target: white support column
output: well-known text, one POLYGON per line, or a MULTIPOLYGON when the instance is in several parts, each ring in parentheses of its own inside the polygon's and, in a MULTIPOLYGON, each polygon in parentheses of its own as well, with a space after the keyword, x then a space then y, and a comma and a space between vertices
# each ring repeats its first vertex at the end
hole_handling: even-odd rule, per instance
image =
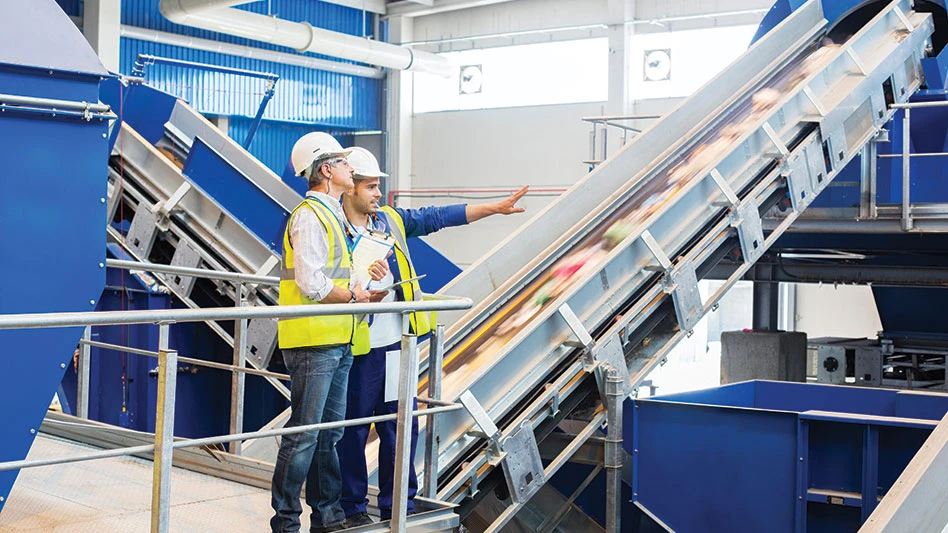
POLYGON ((634 30, 634 25, 630 23, 635 18, 635 0, 608 0, 608 12, 609 66, 608 99, 606 115, 626 115, 632 112, 632 96, 630 92, 630 76, 641 61, 631 57, 631 41, 634 30))
POLYGON ((229 116, 225 115, 217 115, 208 117, 211 123, 213 123, 225 136, 229 136, 229 116))
MULTIPOLYGON (((389 174, 393 175, 388 184, 389 190, 412 188, 412 117, 413 73, 406 71, 388 70, 386 79, 387 89, 387 111, 388 135, 386 160, 389 174)), ((392 44, 413 41, 413 18, 398 16, 389 19, 389 39, 392 44)))
POLYGON ((84 0, 83 32, 87 40, 98 55, 103 65, 109 70, 115 72, 119 71, 119 49, 121 18, 121 0, 84 0))

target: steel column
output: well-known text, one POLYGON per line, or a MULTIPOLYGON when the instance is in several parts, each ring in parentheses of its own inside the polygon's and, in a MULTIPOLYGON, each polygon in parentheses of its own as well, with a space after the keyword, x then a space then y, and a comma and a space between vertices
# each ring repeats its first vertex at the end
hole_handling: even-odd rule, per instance
POLYGON ((88 343, 91 339, 91 326, 87 326, 84 330, 82 340, 87 342, 80 343, 77 365, 77 389, 76 416, 87 419, 89 415, 89 393, 91 361, 91 347, 88 343))
MULTIPOLYGON (((232 388, 230 418, 230 434, 243 433, 246 373, 242 372, 232 372, 232 388)), ((247 346, 246 339, 249 320, 245 319, 235 320, 233 365, 238 368, 246 367, 247 346)), ((245 307, 249 306, 244 287, 242 283, 237 285, 237 307, 245 307)), ((230 452, 240 455, 242 446, 242 441, 235 441, 230 443, 230 452)))
POLYGON ((866 144, 860 156, 861 169, 860 180, 860 194, 859 217, 862 219, 873 218, 877 218, 876 197, 877 161, 878 157, 877 143, 873 140, 866 144))
MULTIPOLYGON (((417 336, 406 332, 402 335, 399 374, 395 462, 391 526, 391 532, 406 533, 409 471, 411 444, 411 427, 413 412, 413 401, 418 384, 417 336)), ((405 312, 402 316, 404 332, 409 326, 409 314, 405 312)))
POLYGON ((903 122, 902 165, 902 211, 901 216, 902 228, 905 232, 913 229, 913 222, 911 217, 910 194, 910 117, 911 108, 905 108, 903 122))
MULTIPOLYGON (((767 270, 766 280, 755 281, 753 287, 753 309, 752 328, 756 330, 768 330, 773 331, 777 329, 779 290, 779 284, 772 281, 774 277, 772 268, 767 270)), ((764 274, 759 270, 759 274, 764 274)))
POLYGON ((170 511, 171 473, 173 457, 173 449, 174 407, 176 392, 177 360, 177 352, 168 348, 169 334, 169 323, 163 321, 159 326, 159 349, 157 403, 151 518, 151 533, 167 533, 170 529, 170 511))
MULTIPOLYGON (((438 472, 439 473, 438 457, 440 453, 440 437, 438 433, 437 417, 429 417, 426 422, 424 477, 423 495, 427 498, 437 499, 438 472)), ((441 399, 442 377, 445 326, 439 323, 434 330, 429 344, 430 348, 428 372, 428 398, 437 401, 441 399)))
POLYGON ((609 367, 606 373, 606 391, 607 425, 608 430, 604 445, 604 464, 607 475, 606 490, 606 525, 605 532, 610 533, 617 533, 621 531, 622 439, 622 422, 623 400, 621 389, 622 380, 615 368, 609 367))

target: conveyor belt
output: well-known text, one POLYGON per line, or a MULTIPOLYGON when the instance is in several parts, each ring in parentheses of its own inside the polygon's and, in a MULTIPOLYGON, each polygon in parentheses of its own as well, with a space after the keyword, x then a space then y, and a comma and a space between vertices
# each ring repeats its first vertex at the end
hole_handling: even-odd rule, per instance
MULTIPOLYGON (((476 308, 454 320, 447 334, 444 399, 455 400, 468 390, 508 438, 528 420, 534 428, 567 415, 557 409, 593 375, 601 381, 603 364, 618 365, 629 378, 625 388, 629 393, 739 278, 892 116, 887 104, 906 101, 918 87, 925 42, 933 29, 929 15, 912 12, 908 1, 891 3, 844 43, 829 43, 819 2, 808 2, 702 89, 576 185, 443 291, 481 299, 476 308), (697 276, 725 253, 737 253, 745 263, 710 299, 697 296, 697 276), (778 200, 789 213, 780 227, 765 237, 760 227, 760 214, 778 200), (674 327, 657 327, 671 308, 674 327)), ((489 442, 467 413, 457 412, 439 418, 440 498, 456 502, 476 494, 485 476, 493 467, 486 452, 489 442)))

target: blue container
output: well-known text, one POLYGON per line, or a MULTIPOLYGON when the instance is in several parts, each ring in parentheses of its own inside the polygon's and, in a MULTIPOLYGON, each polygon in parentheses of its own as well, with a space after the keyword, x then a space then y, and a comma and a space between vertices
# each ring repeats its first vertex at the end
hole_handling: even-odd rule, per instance
POLYGON ((624 445, 633 458, 633 498, 677 532, 746 531, 791 532, 856 531, 874 509, 948 409, 948 394, 764 381, 751 381, 704 390, 626 402, 624 445))

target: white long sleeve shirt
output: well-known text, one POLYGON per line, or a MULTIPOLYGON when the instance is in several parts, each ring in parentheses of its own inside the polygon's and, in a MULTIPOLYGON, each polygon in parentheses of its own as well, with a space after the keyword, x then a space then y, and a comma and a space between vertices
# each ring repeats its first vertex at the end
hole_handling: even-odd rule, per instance
MULTIPOLYGON (((294 253, 295 280, 303 295, 312 300, 319 301, 328 296, 334 286, 333 281, 322 272, 329 257, 328 236, 325 229, 315 213, 309 207, 297 211, 290 221, 290 240, 294 253)), ((309 191, 306 197, 319 199, 334 213, 340 224, 345 225, 345 216, 339 201, 324 193, 309 191)))

